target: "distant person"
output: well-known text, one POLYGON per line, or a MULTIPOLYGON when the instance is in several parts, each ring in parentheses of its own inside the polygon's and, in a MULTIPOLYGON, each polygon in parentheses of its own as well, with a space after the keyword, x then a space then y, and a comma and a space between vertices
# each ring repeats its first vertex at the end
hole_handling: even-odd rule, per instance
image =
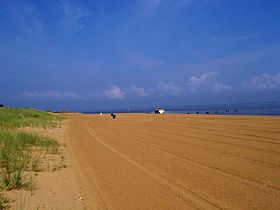
POLYGON ((116 118, 116 114, 112 113, 111 114, 112 118, 115 119, 116 118))

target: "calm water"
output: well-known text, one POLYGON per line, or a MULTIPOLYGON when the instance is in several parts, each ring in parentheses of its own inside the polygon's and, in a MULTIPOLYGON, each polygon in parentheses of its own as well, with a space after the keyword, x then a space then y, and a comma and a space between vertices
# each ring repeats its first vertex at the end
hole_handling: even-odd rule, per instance
MULTIPOLYGON (((195 113, 203 114, 207 113, 211 114, 232 115, 255 115, 276 116, 280 116, 280 102, 267 102, 263 103, 252 103, 228 104, 206 105, 194 105, 186 106, 166 107, 162 107, 167 113, 174 114, 179 113, 188 114, 197 114, 195 113)), ((149 109, 145 109, 141 110, 142 109, 134 110, 130 109, 129 111, 124 109, 112 110, 104 110, 96 111, 82 112, 85 113, 101 113, 99 112, 107 113, 116 112, 116 113, 120 112, 135 113, 153 113, 154 107, 149 109)))
POLYGON ((204 113, 208 112, 210 114, 217 114, 238 115, 255 115, 276 116, 280 116, 280 102, 268 102, 266 103, 258 103, 228 104, 206 105, 183 106, 179 107, 171 107, 166 109, 168 114, 169 113, 192 113, 190 114, 199 113, 204 113))

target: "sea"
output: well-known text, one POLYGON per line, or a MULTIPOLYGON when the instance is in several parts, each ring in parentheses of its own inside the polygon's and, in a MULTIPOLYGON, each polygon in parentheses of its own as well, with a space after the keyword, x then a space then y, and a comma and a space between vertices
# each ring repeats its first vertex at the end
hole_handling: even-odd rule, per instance
MULTIPOLYGON (((227 104, 195 105, 173 106, 164 106, 160 107, 163 108, 167 114, 203 114, 226 115, 244 115, 267 116, 280 116, 280 102, 258 102, 256 103, 237 103, 227 104)), ((106 113, 153 113, 156 107, 149 107, 151 108, 139 109, 117 109, 93 111, 82 112, 85 113, 91 114, 94 113, 101 113, 99 112, 106 113)))
POLYGON ((180 106, 174 107, 168 107, 166 110, 167 113, 175 113, 196 114, 207 114, 228 115, 245 115, 266 116, 280 116, 280 102, 260 102, 258 103, 243 103, 223 104, 201 105, 180 106))

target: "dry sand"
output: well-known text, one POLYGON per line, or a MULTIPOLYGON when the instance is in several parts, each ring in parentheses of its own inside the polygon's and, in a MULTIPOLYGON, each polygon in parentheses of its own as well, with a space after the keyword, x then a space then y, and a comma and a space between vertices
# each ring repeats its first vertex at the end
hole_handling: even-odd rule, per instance
POLYGON ((280 117, 218 116, 204 115, 163 115, 141 114, 118 114, 114 120, 108 115, 93 115, 69 114, 69 124, 65 136, 70 154, 70 158, 88 209, 119 209, 123 210, 146 209, 280 209, 280 117))
POLYGON ((75 210, 84 209, 84 203, 82 196, 75 174, 73 167, 73 165, 69 159, 69 154, 67 145, 65 141, 66 130, 68 129, 68 120, 59 128, 46 129, 40 128, 26 128, 20 129, 26 131, 35 133, 56 139, 60 145, 60 154, 52 155, 49 159, 42 162, 41 170, 37 174, 37 176, 33 176, 33 190, 14 190, 4 193, 10 200, 10 208, 17 210, 33 210, 37 209, 56 210, 75 210))

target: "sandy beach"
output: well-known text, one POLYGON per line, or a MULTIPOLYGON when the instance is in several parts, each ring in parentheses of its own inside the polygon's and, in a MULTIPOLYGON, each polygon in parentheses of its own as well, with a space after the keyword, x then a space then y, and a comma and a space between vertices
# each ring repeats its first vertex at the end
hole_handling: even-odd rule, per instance
POLYGON ((36 210, 174 210, 205 209, 280 210, 280 20, 279 15, 280 1, 178 0, 100 0, 96 1, 62 0, 0 0, 0 190, 0 210, 36 210))
POLYGON ((68 128, 65 136, 70 156, 87 209, 280 209, 280 117, 227 116, 197 115, 163 115, 141 114, 118 114, 114 120, 108 115, 93 115, 69 114, 68 128))

